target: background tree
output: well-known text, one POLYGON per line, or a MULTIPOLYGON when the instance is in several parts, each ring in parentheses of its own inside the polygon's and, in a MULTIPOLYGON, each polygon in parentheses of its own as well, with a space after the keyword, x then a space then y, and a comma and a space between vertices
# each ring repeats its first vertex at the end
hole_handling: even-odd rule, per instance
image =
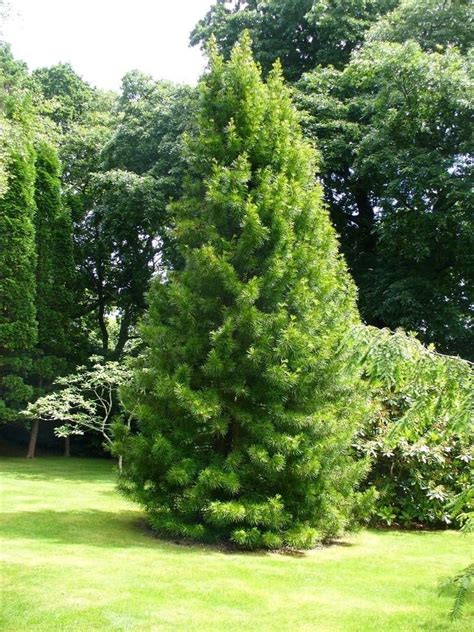
POLYGON ((265 73, 269 72, 276 59, 280 59, 286 80, 293 81, 299 79, 303 73, 313 69, 318 64, 342 67, 349 61, 350 53, 362 43, 365 32, 376 19, 397 5, 399 0, 217 0, 208 13, 196 26, 191 36, 191 44, 207 43, 211 36, 215 37, 219 49, 227 58, 233 46, 245 29, 251 33, 256 59, 262 66, 265 73))
POLYGON ((306 132, 318 141, 323 155, 322 167, 326 196, 330 204, 333 219, 342 236, 343 247, 360 291, 360 309, 369 323, 418 331, 423 341, 435 343, 441 351, 472 357, 474 352, 472 332, 473 234, 470 225, 471 192, 469 187, 470 159, 469 95, 472 88, 469 61, 452 49, 443 54, 422 52, 416 43, 401 44, 375 43, 362 49, 342 73, 331 70, 317 70, 305 77, 300 84, 302 105, 309 114, 306 120, 306 132))
POLYGON ((341 342, 352 322, 357 322, 354 288, 338 251, 337 241, 313 178, 314 152, 302 138, 298 118, 277 66, 264 85, 246 37, 233 51, 228 63, 212 52, 211 69, 200 86, 198 131, 190 142, 188 171, 183 196, 176 204, 176 236, 184 261, 183 269, 169 271, 166 282, 154 281, 144 332, 148 350, 137 369, 133 386, 125 391, 126 405, 134 408, 139 424, 139 434, 129 436, 118 448, 126 453, 123 488, 146 507, 151 524, 158 532, 201 539, 227 539, 243 547, 311 547, 318 538, 330 538, 349 525, 356 496, 353 490, 366 466, 363 461, 354 462, 350 454, 350 442, 360 410, 358 373, 347 370, 341 342))
POLYGON ((102 353, 115 358, 119 358, 139 317, 143 314, 149 281, 159 271, 162 259, 177 261, 167 230, 173 222, 167 209, 170 198, 179 195, 182 177, 181 136, 188 126, 192 104, 192 89, 173 85, 167 82, 157 82, 135 71, 125 76, 121 95, 114 106, 114 115, 118 122, 100 149, 98 164, 89 165, 84 172, 83 186, 73 202, 77 211, 75 238, 79 268, 86 295, 94 301, 102 353), (108 317, 113 312, 119 330, 115 341, 111 344, 108 317))
POLYGON ((69 64, 61 63, 50 67, 37 69, 32 72, 32 79, 37 85, 45 100, 49 102, 48 116, 59 126, 62 133, 68 133, 74 124, 84 120, 86 115, 94 106, 94 100, 96 93, 73 69, 69 64))
MULTIPOLYGON (((75 345, 78 341, 74 331, 73 315, 74 299, 73 293, 75 276, 72 242, 72 225, 68 210, 64 208, 61 199, 60 166, 56 151, 53 147, 45 142, 37 144, 35 166, 35 212, 34 219, 36 250, 36 295, 35 304, 38 327, 38 338, 33 354, 33 360, 28 382, 34 387, 34 396, 38 397, 50 390, 55 378, 69 368, 77 355, 75 345)), ((29 447, 27 457, 34 458, 39 422, 36 418, 32 423, 29 447)))
POLYGON ((90 332, 88 347, 82 361, 93 351, 118 359, 145 306, 144 297, 150 278, 157 273, 162 256, 173 259, 173 253, 166 229, 171 223, 167 208, 170 197, 176 195, 181 185, 181 136, 187 125, 192 104, 192 89, 154 80, 136 71, 124 76, 122 92, 119 97, 93 90, 68 67, 59 66, 35 72, 35 78, 49 104, 49 110, 62 129, 60 152, 63 164, 63 187, 66 204, 70 209, 74 223, 75 258, 78 270, 76 293, 77 316, 81 319, 83 328, 90 332), (118 329, 116 337, 112 330, 116 324, 118 329))
MULTIPOLYGON (((8 154, 10 149, 21 144, 21 135, 16 134, 14 125, 15 109, 23 110, 21 104, 25 96, 25 90, 28 78, 26 65, 14 59, 9 46, 0 40, 0 136, 1 141, 0 146, 0 195, 5 194, 7 189, 8 174, 8 154)), ((25 100, 22 105, 27 105, 25 100)))
MULTIPOLYGON (((37 422, 41 421, 62 424, 55 427, 55 434, 65 439, 65 456, 70 456, 69 438, 73 435, 81 435, 87 432, 99 433, 104 442, 104 446, 109 452, 113 450, 113 432, 114 424, 120 426, 123 419, 118 389, 130 380, 131 374, 127 364, 113 361, 104 362, 101 357, 90 357, 90 366, 79 366, 75 373, 57 378, 55 392, 43 396, 30 403, 24 412, 25 416, 37 422)), ((132 416, 128 414, 126 425, 129 429, 132 416)), ((122 469, 122 456, 119 455, 119 468, 122 469)))
POLYGON ((474 11, 472 3, 468 0, 402 0, 395 9, 384 17, 375 22, 367 34, 367 41, 386 41, 402 43, 408 40, 415 40, 425 52, 438 52, 450 46, 456 47, 461 53, 466 53, 472 46, 472 25, 474 17, 474 11))
POLYGON ((111 353, 114 357, 120 357, 133 325, 145 308, 144 296, 149 280, 158 268, 157 247, 154 240, 159 236, 159 219, 162 208, 157 202, 155 182, 148 176, 139 176, 130 172, 115 170, 106 173, 93 175, 87 188, 90 205, 88 211, 76 225, 75 241, 79 259, 79 268, 87 294, 93 300, 96 307, 97 323, 100 335, 100 350, 105 357, 111 353), (120 331, 113 346, 107 320, 113 311, 120 331))
MULTIPOLYGON (((75 358, 77 337, 72 317, 74 279, 75 275, 72 247, 72 225, 68 210, 63 205, 61 195, 60 165, 53 143, 58 140, 54 127, 43 114, 48 108, 24 64, 15 61, 6 45, 0 48, 0 60, 3 149, 2 229, 4 267, 1 303, 5 341, 2 350, 2 418, 13 422, 20 418, 20 411, 28 400, 45 392, 58 374, 65 371, 75 358)), ((33 457, 38 425, 33 422, 29 455, 33 457)))
POLYGON ((71 317, 74 299, 72 291, 75 276, 72 237, 72 225, 68 209, 63 206, 61 195, 60 164, 55 149, 50 145, 44 143, 37 145, 35 167, 36 171, 35 188, 36 211, 35 216, 35 228, 37 260, 36 277, 37 297, 36 302, 38 326, 38 346, 46 355, 57 356, 70 356, 73 351, 71 347, 73 343, 71 327, 71 317))
MULTIPOLYGON (((39 330, 37 342, 24 353, 22 374, 15 377, 9 367, 4 390, 12 405, 12 420, 29 398, 47 393, 56 376, 71 368, 71 363, 84 363, 93 351, 119 358, 145 306, 144 297, 150 279, 157 271, 162 258, 173 259, 173 252, 166 232, 172 221, 167 210, 168 199, 181 187, 180 169, 182 164, 180 137, 188 124, 192 102, 192 89, 155 81, 134 72, 125 78, 121 97, 92 89, 66 64, 40 69, 29 75, 25 65, 15 60, 6 45, 1 48, 2 87, 6 113, 7 102, 19 104, 27 93, 29 137, 36 147, 34 170, 31 175, 37 209, 34 214, 36 264, 31 260, 34 273, 34 316, 39 330), (54 144, 58 147, 62 165, 58 161, 54 144)), ((6 194, 8 181, 7 148, 22 149, 17 122, 3 113, 2 118, 2 148, 0 158, 0 190, 6 194)), ((33 456, 38 424, 33 423, 30 455, 33 456)))
POLYGON ((23 90, 22 67, 15 64, 7 47, 2 47, 0 53, 0 123, 2 127, 3 171, 3 185, 0 197, 0 419, 5 422, 14 418, 33 392, 25 380, 30 366, 30 353, 36 343, 37 331, 35 300, 35 267, 36 263, 34 221, 35 206, 34 202, 35 156, 33 144, 32 115, 29 101, 23 90))
POLYGON ((122 91, 117 103, 116 109, 119 122, 112 137, 103 150, 103 165, 105 170, 121 169, 142 176, 148 175, 154 183, 155 206, 159 211, 153 235, 154 241, 155 257, 174 266, 179 265, 179 256, 173 245, 169 229, 173 226, 172 210, 168 206, 170 200, 178 198, 181 192, 184 173, 183 139, 186 133, 192 130, 196 98, 195 89, 188 86, 182 86, 163 81, 155 81, 150 77, 134 70, 125 76, 122 83, 122 91))
POLYGON ((79 363, 86 362, 88 357, 100 349, 95 340, 100 337, 98 322, 98 301, 95 291, 91 291, 84 275, 83 254, 81 239, 81 227, 85 217, 89 217, 91 201, 88 188, 94 173, 99 172, 101 168, 101 152, 112 133, 111 119, 115 96, 92 89, 68 64, 59 64, 50 68, 37 69, 33 74, 34 87, 41 94, 43 117, 51 120, 56 130, 55 139, 58 145, 61 164, 61 188, 62 202, 66 213, 70 215, 73 226, 73 256, 76 268, 75 282, 72 289, 74 309, 72 315, 75 328, 76 359, 79 363))

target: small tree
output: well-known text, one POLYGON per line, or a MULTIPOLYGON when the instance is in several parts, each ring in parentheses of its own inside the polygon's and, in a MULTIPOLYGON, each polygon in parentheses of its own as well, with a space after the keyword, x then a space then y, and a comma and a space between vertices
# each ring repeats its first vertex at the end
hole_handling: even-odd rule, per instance
POLYGON ((277 63, 266 84, 252 57, 248 37, 235 47, 228 64, 211 49, 211 70, 200 85, 198 133, 189 141, 189 167, 183 195, 173 208, 177 221, 175 236, 185 267, 170 272, 166 281, 155 281, 143 333, 148 347, 135 372, 133 385, 124 389, 124 401, 136 411, 140 431, 123 442, 126 458, 122 488, 146 507, 152 526, 160 533, 206 540, 229 540, 244 548, 311 547, 318 539, 334 537, 350 524, 356 496, 354 490, 366 466, 352 459, 350 444, 360 413, 358 373, 347 365, 341 341, 357 318, 354 287, 338 251, 337 241, 314 178, 314 151, 302 138, 298 118, 277 63))
MULTIPOLYGON (((111 362, 101 363, 99 357, 93 357, 93 367, 89 368, 84 366, 78 367, 77 372, 57 379, 55 383, 60 389, 29 404, 24 414, 29 418, 37 421, 58 422, 63 424, 55 428, 55 435, 66 438, 66 452, 68 456, 68 440, 70 436, 92 432, 99 433, 103 438, 106 449, 113 451, 113 427, 116 420, 119 406, 118 389, 126 384, 130 377, 130 371, 125 363, 111 362)), ((122 468, 122 458, 119 454, 119 468, 122 468)), ((129 427, 131 420, 131 414, 126 422, 129 427)))

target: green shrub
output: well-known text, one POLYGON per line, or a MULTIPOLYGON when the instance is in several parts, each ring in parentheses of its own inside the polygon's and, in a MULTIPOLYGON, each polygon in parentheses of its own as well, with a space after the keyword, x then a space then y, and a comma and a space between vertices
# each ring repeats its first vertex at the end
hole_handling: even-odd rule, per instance
POLYGON ((379 493, 375 517, 376 521, 390 525, 395 524, 409 527, 420 525, 435 527, 451 525, 458 526, 462 511, 453 512, 453 501, 473 484, 472 473, 473 451, 472 447, 473 375, 471 364, 456 357, 444 356, 424 346, 415 338, 400 331, 392 332, 371 327, 361 327, 356 330, 357 361, 361 363, 376 406, 373 418, 359 433, 355 445, 358 455, 372 458, 372 467, 366 484, 375 486, 379 493))

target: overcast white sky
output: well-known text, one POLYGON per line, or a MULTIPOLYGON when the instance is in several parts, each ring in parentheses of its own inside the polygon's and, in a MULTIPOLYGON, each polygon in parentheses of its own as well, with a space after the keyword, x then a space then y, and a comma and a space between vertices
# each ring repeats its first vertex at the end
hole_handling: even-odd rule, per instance
POLYGON ((213 0, 9 0, 12 15, 3 28, 5 40, 11 44, 14 55, 27 63, 30 69, 51 65, 61 62, 69 62, 84 79, 100 88, 118 90, 122 76, 129 70, 137 69, 150 74, 157 79, 167 79, 177 82, 195 83, 204 68, 205 62, 198 47, 189 48, 189 33, 199 19, 203 17, 212 4, 213 0))

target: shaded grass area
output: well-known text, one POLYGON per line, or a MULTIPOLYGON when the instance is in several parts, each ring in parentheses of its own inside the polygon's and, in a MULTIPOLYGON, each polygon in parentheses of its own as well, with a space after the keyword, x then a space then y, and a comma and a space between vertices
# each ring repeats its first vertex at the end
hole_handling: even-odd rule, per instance
POLYGON ((203 546, 185 546, 152 538, 140 509, 120 497, 114 489, 114 472, 111 462, 87 459, 46 458, 29 461, 7 457, 1 465, 2 630, 11 631, 33 630, 56 631, 130 630, 142 632, 178 630, 301 631, 456 631, 474 629, 473 606, 468 606, 463 621, 451 625, 447 616, 452 602, 449 596, 437 597, 438 581, 467 565, 466 557, 473 554, 473 540, 454 532, 430 532, 364 531, 347 539, 340 545, 318 549, 300 556, 262 553, 247 554, 221 551, 203 546))

